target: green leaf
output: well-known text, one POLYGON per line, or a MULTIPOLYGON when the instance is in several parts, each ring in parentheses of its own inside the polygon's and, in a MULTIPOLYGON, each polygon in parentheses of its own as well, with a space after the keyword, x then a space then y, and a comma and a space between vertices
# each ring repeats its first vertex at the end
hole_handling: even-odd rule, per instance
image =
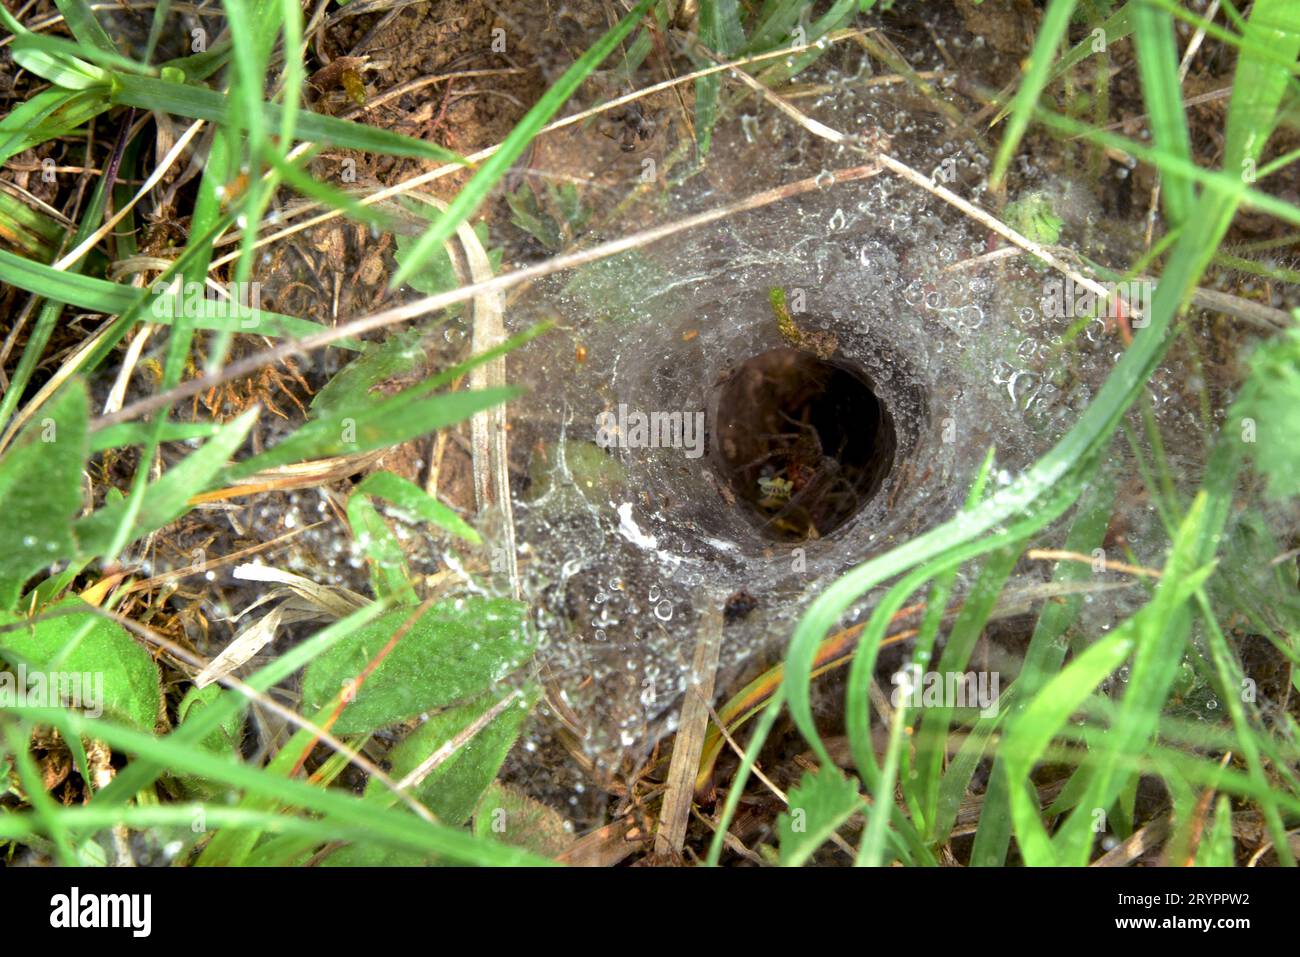
MULTIPOLYGON (((411 289, 426 295, 437 295, 460 287, 460 278, 451 262, 451 255, 444 243, 420 270, 411 277, 411 289)), ((487 261, 494 273, 500 273, 500 258, 503 254, 499 247, 495 248, 489 246, 490 239, 485 222, 475 222, 474 234, 487 252, 487 261)), ((395 258, 399 268, 406 263, 416 245, 416 239, 399 232, 395 258)), ((464 303, 453 303, 447 307, 447 315, 458 316, 464 311, 464 303)))
MULTIPOLYGON (((296 139, 332 147, 352 149, 388 155, 432 159, 447 163, 466 163, 462 157, 438 145, 381 129, 308 111, 298 116, 295 125, 296 139)), ((114 77, 113 103, 227 124, 231 123, 231 109, 237 109, 229 97, 206 88, 149 77, 122 75, 114 77)), ((280 105, 265 102, 261 107, 269 123, 280 124, 284 111, 280 105)))
POLYGON ((1234 844, 1233 840, 1231 803, 1227 795, 1220 795, 1215 806, 1213 824, 1207 837, 1197 851, 1196 867, 1232 867, 1234 863, 1234 844))
POLYGON ((1057 732, 1090 695, 1100 682, 1123 663, 1133 649, 1131 618, 1127 624, 1094 644, 1072 661, 1068 667, 1045 685, 1010 725, 1001 753, 1010 785, 1010 803, 1015 832, 1025 863, 1047 865, 1056 861, 1051 841, 1041 821, 1037 793, 1030 788, 1029 774, 1057 732))
POLYGON ((61 88, 45 89, 13 107, 11 112, 0 120, 0 163, 6 162, 15 154, 45 141, 70 132, 91 118, 106 110, 109 105, 103 97, 94 92, 89 93, 61 88))
MULTIPOLYGON (((514 700, 413 788, 413 794, 445 824, 460 825, 469 819, 484 793, 494 781, 528 714, 535 697, 535 693, 514 700)), ((498 703, 498 695, 484 694, 464 704, 450 708, 430 717, 390 753, 391 776, 399 782, 498 703)), ((367 794, 381 797, 392 794, 379 782, 372 780, 367 786, 367 794)))
MULTIPOLYGON (((1137 63, 1155 147, 1185 161, 1191 161, 1191 149, 1178 66, 1179 58, 1171 13, 1137 2, 1133 7, 1133 21, 1137 63)), ((1176 227, 1185 222, 1195 198, 1190 178, 1178 175, 1164 176, 1163 196, 1166 214, 1171 226, 1176 227)))
MULTIPOLYGON (((80 309, 112 315, 120 315, 144 303, 149 321, 172 325, 180 312, 198 329, 219 330, 288 338, 303 337, 321 332, 324 327, 319 323, 208 297, 202 293, 203 287, 195 284, 178 299, 173 293, 158 294, 102 279, 53 269, 47 265, 0 249, 0 280, 53 301, 68 304, 80 309)), ((336 345, 351 349, 360 348, 353 340, 340 340, 336 345)), ((166 283, 154 286, 160 290, 166 283)))
POLYGON ((559 812, 505 784, 494 782, 483 795, 475 812, 473 823, 474 833, 482 837, 495 837, 513 846, 521 847, 544 857, 556 858, 573 846, 575 840, 571 825, 559 812))
POLYGON ((382 598, 400 596, 411 590, 409 571, 401 545, 376 508, 365 496, 354 493, 348 500, 346 507, 349 525, 353 535, 365 554, 370 567, 371 584, 377 597, 382 598))
POLYGON ((420 344, 424 334, 416 329, 394 335, 382 343, 367 342, 361 355, 342 368, 313 398, 310 407, 313 418, 323 418, 337 414, 348 408, 363 407, 369 400, 370 390, 381 383, 418 367, 424 355, 420 344))
MULTIPOLYGON (((64 710, 21 707, 12 710, 28 719, 56 725, 65 736, 87 736, 103 741, 115 750, 133 754, 153 765, 163 765, 179 772, 205 776, 255 795, 315 813, 332 826, 338 838, 365 841, 444 857, 450 861, 478 865, 544 865, 550 862, 521 850, 478 839, 459 829, 426 822, 403 810, 376 807, 375 803, 333 788, 323 788, 298 780, 290 779, 241 762, 225 761, 197 748, 180 744, 171 736, 159 738, 107 722, 94 720, 64 710)), ((112 808, 112 820, 121 819, 122 808, 112 808)), ((0 827, 17 815, 0 815, 0 827)), ((107 825, 101 821, 93 826, 97 832, 107 825)))
POLYGON ((1267 478, 1269 496, 1280 499, 1300 495, 1300 390, 1300 328, 1294 328, 1261 344, 1252 355, 1250 376, 1235 404, 1228 428, 1239 428, 1239 437, 1251 454, 1259 472, 1267 478))
POLYGON ((200 714, 217 703, 219 698, 228 698, 234 705, 233 709, 222 707, 223 716, 218 726, 208 730, 195 744, 214 754, 227 755, 238 752, 247 702, 243 695, 222 689, 219 685, 213 684, 203 688, 190 688, 177 708, 178 727, 185 727, 187 721, 193 720, 200 714))
POLYGON ((0 526, 0 608, 13 608, 24 582, 37 571, 73 554, 71 521, 82 505, 81 472, 88 454, 87 434, 88 400, 83 384, 78 380, 52 398, 42 417, 29 423, 0 461, 0 513, 5 517, 0 526))
POLYGON ((514 193, 506 195, 507 204, 511 210, 513 223, 539 241, 548 252, 557 253, 571 243, 574 234, 587 220, 589 212, 583 208, 575 184, 565 183, 558 187, 548 182, 546 189, 547 207, 543 206, 537 195, 529 185, 524 184, 514 193))
MULTIPOLYGON (((84 91, 89 89, 104 90, 107 82, 107 74, 103 69, 62 52, 52 52, 39 48, 42 44, 32 44, 27 36, 15 39, 13 55, 14 61, 21 67, 63 89, 84 91)), ((50 38, 40 38, 47 43, 50 38)))
MULTIPOLYGON (((216 683, 200 689, 191 687, 177 708, 178 727, 183 728, 214 706, 221 715, 219 723, 196 740, 195 746, 215 756, 238 760, 247 700, 242 694, 223 689, 216 683)), ((190 775, 181 775, 180 780, 186 792, 197 797, 214 798, 226 794, 228 790, 203 778, 190 775)))
MULTIPOLYGON (((187 511, 190 498, 208 488, 210 482, 224 467, 232 454, 242 444, 258 414, 258 409, 254 407, 226 425, 201 448, 167 471, 147 488, 132 527, 129 540, 133 540, 171 522, 187 511)), ((77 522, 74 531, 82 555, 102 554, 108 547, 120 523, 129 517, 128 504, 124 499, 109 504, 77 522)))
POLYGON ((148 651, 135 642, 121 626, 97 613, 81 600, 72 598, 50 607, 41 619, 28 623, 9 615, 3 616, 4 625, 19 624, 14 630, 0 632, 0 649, 19 656, 27 666, 29 681, 34 670, 65 672, 67 677, 80 674, 82 685, 82 707, 95 718, 101 710, 105 716, 151 734, 158 716, 160 700, 159 674, 148 651))
MULTIPOLYGON (((737 0, 701 0, 699 7, 699 29, 701 42, 716 55, 728 60, 744 45, 744 33, 740 22, 737 0)), ((713 129, 717 118, 719 93, 721 81, 719 74, 711 74, 695 80, 695 123, 698 155, 702 158, 710 151, 713 129)))
POLYGON ((309 422, 266 452, 242 462, 232 470, 230 477, 242 477, 267 468, 318 458, 353 454, 393 446, 468 418, 477 412, 513 398, 521 392, 515 388, 499 388, 422 397, 428 390, 425 385, 419 385, 377 402, 342 410, 330 416, 309 422))
MULTIPOLYGON (((1039 614, 1019 673, 1013 686, 1016 711, 1025 701, 1032 700, 1044 683, 1061 670, 1068 645, 1065 632, 1078 617, 1083 603, 1082 596, 1076 596, 1045 603, 1039 614)), ((1010 842, 1011 820, 1008 808, 1009 782, 1006 775, 1005 759, 1000 753, 995 760, 986 793, 971 854, 971 866, 1003 866, 1010 842)), ((1084 493, 1065 544, 1065 550, 1088 554, 1101 545, 1108 525, 1114 501, 1114 484, 1108 481, 1097 481, 1084 493)), ((1090 565, 1062 561, 1051 579, 1057 584, 1085 581, 1092 574, 1090 565)))
POLYGON ((86 0, 55 0, 55 4, 63 16, 74 37, 81 43, 95 47, 102 51, 117 54, 117 48, 99 23, 86 0))
MULTIPOLYGON (((386 727, 426 711, 459 702, 480 693, 518 667, 532 652, 522 627, 521 605, 510 600, 472 597, 445 601, 431 607, 402 637, 357 690, 334 727, 337 733, 363 732, 386 727)), ((304 710, 313 712, 323 707, 343 688, 358 678, 411 613, 410 608, 390 613, 338 643, 308 666, 303 683, 304 710)))
POLYGON ((798 787, 789 792, 789 810, 780 815, 777 821, 781 866, 801 866, 846 821, 859 809, 862 803, 855 780, 848 778, 834 766, 824 766, 815 773, 806 771, 798 787))
MULTIPOLYGON (((253 690, 265 692, 301 668, 324 650, 378 618, 386 606, 378 602, 363 607, 332 624, 278 656, 246 679, 245 684, 253 690)), ((182 750, 191 749, 210 733, 226 726, 243 708, 243 695, 235 696, 220 696, 210 701, 206 708, 190 713, 187 721, 166 737, 169 742, 182 750)), ((101 805, 113 803, 124 804, 142 790, 150 786, 167 767, 143 758, 138 758, 120 771, 109 786, 97 794, 96 803, 101 805)))
POLYGON ((390 472, 377 472, 366 477, 354 490, 354 496, 361 493, 382 498, 410 514, 412 520, 421 519, 436 525, 474 544, 480 544, 482 540, 478 533, 454 511, 413 483, 390 472))

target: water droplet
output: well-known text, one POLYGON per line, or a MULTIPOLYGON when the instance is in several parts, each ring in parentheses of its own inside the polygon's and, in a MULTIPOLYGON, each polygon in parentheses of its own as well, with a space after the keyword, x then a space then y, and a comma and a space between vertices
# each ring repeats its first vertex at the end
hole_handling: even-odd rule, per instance
POLYGON ((655 617, 664 622, 671 620, 673 613, 673 606, 671 602, 665 599, 657 604, 654 610, 655 617))

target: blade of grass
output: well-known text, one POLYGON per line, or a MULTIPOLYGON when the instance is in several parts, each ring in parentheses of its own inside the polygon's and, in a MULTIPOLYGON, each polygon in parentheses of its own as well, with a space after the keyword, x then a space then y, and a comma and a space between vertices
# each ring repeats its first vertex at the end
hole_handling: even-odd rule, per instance
POLYGON ((117 48, 99 23, 86 0, 55 0, 56 6, 63 15, 65 22, 73 35, 81 44, 97 48, 102 51, 117 54, 117 48))
MULTIPOLYGON (((1015 696, 1012 714, 1020 713, 1026 702, 1032 701, 1049 677, 1059 672, 1066 653, 1065 632, 1077 617, 1082 605, 1082 595, 1045 605, 1035 624, 1020 672, 1012 686, 1015 696)), ((1000 866, 1005 862, 1011 831, 1005 756, 999 752, 994 762, 970 858, 972 866, 1000 866)), ((1089 555, 1101 543, 1109 521, 1114 498, 1114 487, 1112 482, 1094 482, 1081 500, 1077 515, 1066 540, 1065 549, 1089 555)), ((1053 576, 1053 582, 1076 582, 1086 580, 1091 574, 1090 566, 1062 561, 1053 576)))
POLYGON ((1018 90, 1010 105, 1010 118, 995 157, 989 179, 992 189, 1000 189, 1011 159, 1026 131, 1035 106, 1048 83, 1054 55, 1066 33, 1075 5, 1075 0, 1051 0, 1043 17, 1018 90))
MULTIPOLYGON (((336 644, 377 619, 390 610, 389 602, 379 601, 366 606, 321 630, 310 638, 274 659, 247 679, 245 683, 250 689, 265 693, 336 644)), ((241 695, 221 696, 166 737, 182 747, 195 747, 205 736, 233 717, 245 703, 241 695)), ((124 803, 149 786, 167 769, 167 765, 149 761, 139 756, 119 772, 111 784, 96 795, 95 804, 117 804, 124 803)))
MULTIPOLYGON (((1139 1, 1133 5, 1132 18, 1136 48, 1136 58, 1150 127, 1156 148, 1182 161, 1191 162, 1190 136, 1185 119, 1179 70, 1179 58, 1175 43, 1172 16, 1139 1)), ((1170 224, 1177 226, 1185 222, 1194 201, 1191 181, 1183 175, 1170 175, 1163 178, 1162 191, 1166 215, 1170 224)))
POLYGON ((248 766, 241 762, 220 758, 198 748, 178 746, 171 738, 158 738, 102 720, 87 718, 76 712, 20 706, 10 710, 39 723, 56 725, 65 736, 82 735, 104 742, 117 751, 133 754, 182 772, 207 778, 321 815, 324 820, 364 834, 367 840, 437 855, 453 862, 478 865, 550 865, 549 861, 524 850, 480 839, 458 829, 429 823, 407 812, 376 807, 375 802, 330 789, 324 789, 248 766))
POLYGON ((637 5, 567 70, 517 124, 501 145, 457 194, 446 210, 414 244, 390 282, 390 288, 396 289, 425 267, 462 222, 468 218, 556 112, 570 97, 581 83, 618 45, 631 31, 650 8, 654 0, 640 0, 637 5))
MULTIPOLYGON (((307 113, 297 117, 296 136, 302 141, 387 155, 432 159, 446 163, 468 163, 464 158, 436 144, 377 128, 317 113, 307 113)), ((156 78, 123 75, 114 77, 111 95, 113 103, 227 124, 235 106, 229 98, 212 90, 156 78)), ((284 110, 279 104, 262 102, 260 108, 267 120, 277 124, 283 121, 284 110)))

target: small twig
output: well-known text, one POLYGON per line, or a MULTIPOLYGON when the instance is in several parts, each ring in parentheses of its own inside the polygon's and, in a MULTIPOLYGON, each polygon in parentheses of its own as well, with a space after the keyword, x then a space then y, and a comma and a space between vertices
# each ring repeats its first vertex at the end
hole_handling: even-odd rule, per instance
MULTIPOLYGON (((205 120, 196 120, 177 140, 129 202, 116 212, 80 244, 53 264, 51 268, 62 271, 67 269, 79 260, 102 239, 158 184, 189 143, 205 124, 205 120)), ((107 172, 107 188, 111 188, 116 180, 117 166, 122 158, 116 150, 107 172)), ((125 132, 130 126, 129 119, 122 128, 125 132)), ((125 147, 124 141, 120 144, 125 147)))
POLYGON ((1122 867, 1127 866, 1147 852, 1163 843, 1167 838, 1171 830, 1171 819, 1167 816, 1148 823, 1137 831, 1129 838, 1091 863, 1090 867, 1122 867))
POLYGON ((655 842, 656 854, 666 858, 674 858, 681 855, 694 796, 694 776, 698 767, 708 726, 721 645, 722 629, 722 608, 714 601, 704 614, 696 631, 696 647, 687 690, 682 705, 678 728, 673 747, 655 842))
POLYGON ((1030 560, 1067 561, 1099 566, 1106 571, 1114 571, 1149 578, 1159 579, 1162 573, 1158 570, 1095 557, 1072 551, 1048 549, 1031 549, 1026 554, 1030 560))
POLYGON ((419 785, 425 778, 464 746, 516 701, 520 696, 520 691, 516 689, 485 711, 453 737, 442 745, 397 783, 397 790, 403 791, 419 785))

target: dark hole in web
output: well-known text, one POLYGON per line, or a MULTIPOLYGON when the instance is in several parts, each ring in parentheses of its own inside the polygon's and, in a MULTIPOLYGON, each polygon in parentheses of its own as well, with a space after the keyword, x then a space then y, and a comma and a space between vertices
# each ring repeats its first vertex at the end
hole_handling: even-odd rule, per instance
POLYGON ((824 537, 845 523, 876 494, 893 465, 896 443, 893 421, 865 375, 846 362, 822 359, 794 348, 779 348, 756 355, 738 367, 716 387, 716 410, 711 448, 714 468, 729 485, 737 507, 769 539, 786 542, 824 537))

